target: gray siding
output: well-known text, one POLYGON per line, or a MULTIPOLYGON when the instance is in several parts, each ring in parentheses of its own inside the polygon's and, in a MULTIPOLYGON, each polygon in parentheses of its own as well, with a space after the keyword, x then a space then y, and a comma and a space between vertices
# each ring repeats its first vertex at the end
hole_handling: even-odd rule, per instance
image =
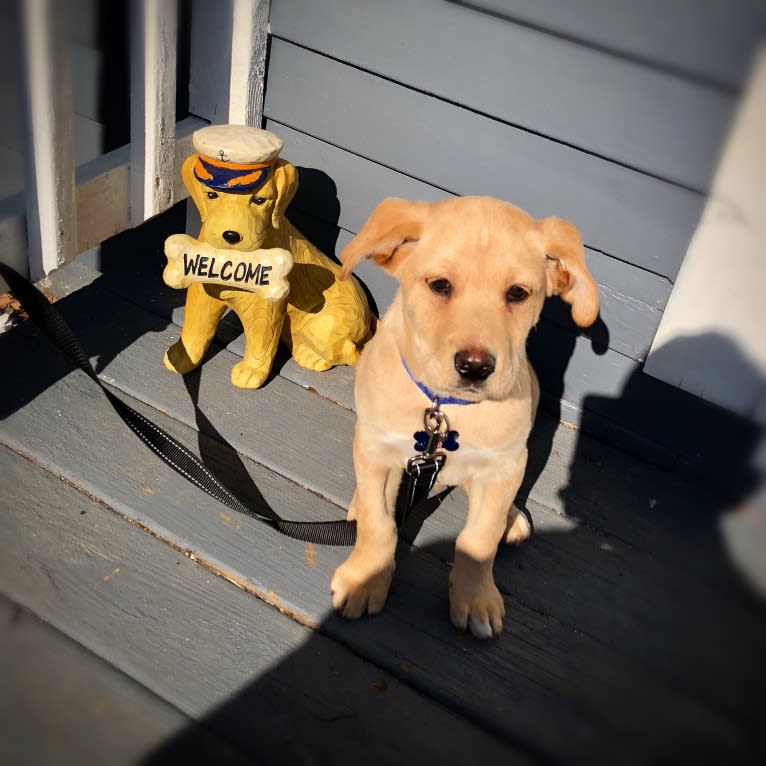
MULTIPOLYGON (((458 3, 435 0, 377 2, 273 0, 270 21, 272 35, 265 107, 266 125, 285 139, 284 155, 301 168, 301 189, 290 213, 327 251, 339 251, 383 197, 435 200, 448 195, 487 194, 516 203, 537 217, 556 215, 572 220, 583 233, 589 265, 601 288, 601 320, 588 331, 578 332, 561 305, 551 301, 529 345, 545 391, 544 405, 552 415, 575 423, 609 441, 668 464, 699 460, 701 428, 688 428, 689 419, 721 428, 724 414, 641 373, 641 367, 694 230, 753 48, 766 27, 760 6, 750 2, 681 4, 663 15, 631 0, 608 5, 592 0, 579 16, 558 5, 514 0, 458 3), (678 43, 669 51, 661 42, 674 34, 678 43), (711 54, 709 40, 722 41, 711 54)), ((373 267, 358 271, 379 312, 389 304, 395 285, 373 267)))
MULTIPOLYGON (((706 187, 734 100, 731 94, 608 53, 482 12, 479 8, 433 0, 390 0, 374 2, 275 0, 270 20, 274 34, 414 89, 462 105, 510 126, 517 127, 699 189, 706 187), (660 109, 661 119, 648 119, 660 109)), ((400 128, 409 132, 412 121, 404 119, 400 128)), ((505 2, 510 11, 516 3, 505 2)))

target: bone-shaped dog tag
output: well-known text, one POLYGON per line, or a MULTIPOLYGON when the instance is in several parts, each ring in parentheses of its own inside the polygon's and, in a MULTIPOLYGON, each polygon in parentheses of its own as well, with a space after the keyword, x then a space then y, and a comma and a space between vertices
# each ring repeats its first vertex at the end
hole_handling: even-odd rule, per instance
POLYGON ((415 440, 414 449, 421 454, 430 455, 440 449, 445 449, 449 451, 456 451, 459 447, 457 440, 459 433, 450 429, 449 422, 446 415, 440 409, 437 402, 424 412, 424 430, 415 432, 412 436, 415 440))
POLYGON ((293 258, 289 251, 281 248, 261 249, 250 251, 239 251, 231 249, 219 249, 185 234, 173 234, 165 240, 165 252, 168 262, 163 273, 164 282, 173 288, 184 288, 195 282, 238 288, 250 291, 269 301, 279 301, 288 294, 290 285, 287 278, 293 266, 293 258))

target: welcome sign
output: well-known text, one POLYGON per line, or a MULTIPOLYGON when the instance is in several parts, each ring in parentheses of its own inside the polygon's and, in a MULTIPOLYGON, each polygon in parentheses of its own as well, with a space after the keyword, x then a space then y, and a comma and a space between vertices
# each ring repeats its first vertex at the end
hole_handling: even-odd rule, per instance
POLYGON ((288 250, 279 248, 261 249, 250 251, 240 251, 229 249, 219 249, 185 234, 174 234, 166 239, 164 251, 168 261, 163 273, 163 280, 169 287, 184 288, 195 282, 240 288, 252 292, 269 301, 279 301, 289 293, 289 282, 287 278, 293 266, 293 258, 288 250))

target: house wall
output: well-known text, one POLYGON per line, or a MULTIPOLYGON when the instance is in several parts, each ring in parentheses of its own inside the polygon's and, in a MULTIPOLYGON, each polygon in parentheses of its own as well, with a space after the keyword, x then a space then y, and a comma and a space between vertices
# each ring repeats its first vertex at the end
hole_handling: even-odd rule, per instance
MULTIPOLYGON (((650 2, 591 0, 576 5, 516 0, 444 1, 273 0, 264 125, 285 139, 284 156, 301 168, 301 188, 291 211, 292 219, 329 252, 339 252, 378 202, 388 196, 433 200, 449 195, 488 194, 513 202, 537 217, 556 215, 572 220, 582 231, 588 264, 601 289, 601 319, 591 330, 577 331, 560 302, 551 300, 529 342, 529 353, 542 381, 545 410, 625 449, 664 465, 701 468, 720 461, 723 440, 746 438, 747 425, 719 409, 642 373, 642 366, 701 212, 717 160, 752 53, 766 26, 762 3, 748 1, 650 2)), ((379 311, 386 309, 396 285, 370 265, 359 272, 379 311)))

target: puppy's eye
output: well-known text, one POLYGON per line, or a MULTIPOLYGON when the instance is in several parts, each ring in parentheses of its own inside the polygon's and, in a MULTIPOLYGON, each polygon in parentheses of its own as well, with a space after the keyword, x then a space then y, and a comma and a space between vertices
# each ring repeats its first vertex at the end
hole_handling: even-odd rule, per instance
POLYGON ((429 288, 436 294, 447 297, 452 293, 452 284, 446 279, 437 279, 428 283, 429 288))
POLYGON ((217 199, 219 195, 218 194, 217 192, 213 191, 208 191, 207 194, 208 199, 217 199))
POLYGON ((506 291, 506 301, 509 303, 517 303, 526 299, 529 295, 528 291, 524 288, 518 285, 513 285, 506 291))
POLYGON ((259 196, 253 195, 251 198, 250 202, 251 204, 260 205, 264 204, 266 202, 266 198, 261 197, 259 196))

